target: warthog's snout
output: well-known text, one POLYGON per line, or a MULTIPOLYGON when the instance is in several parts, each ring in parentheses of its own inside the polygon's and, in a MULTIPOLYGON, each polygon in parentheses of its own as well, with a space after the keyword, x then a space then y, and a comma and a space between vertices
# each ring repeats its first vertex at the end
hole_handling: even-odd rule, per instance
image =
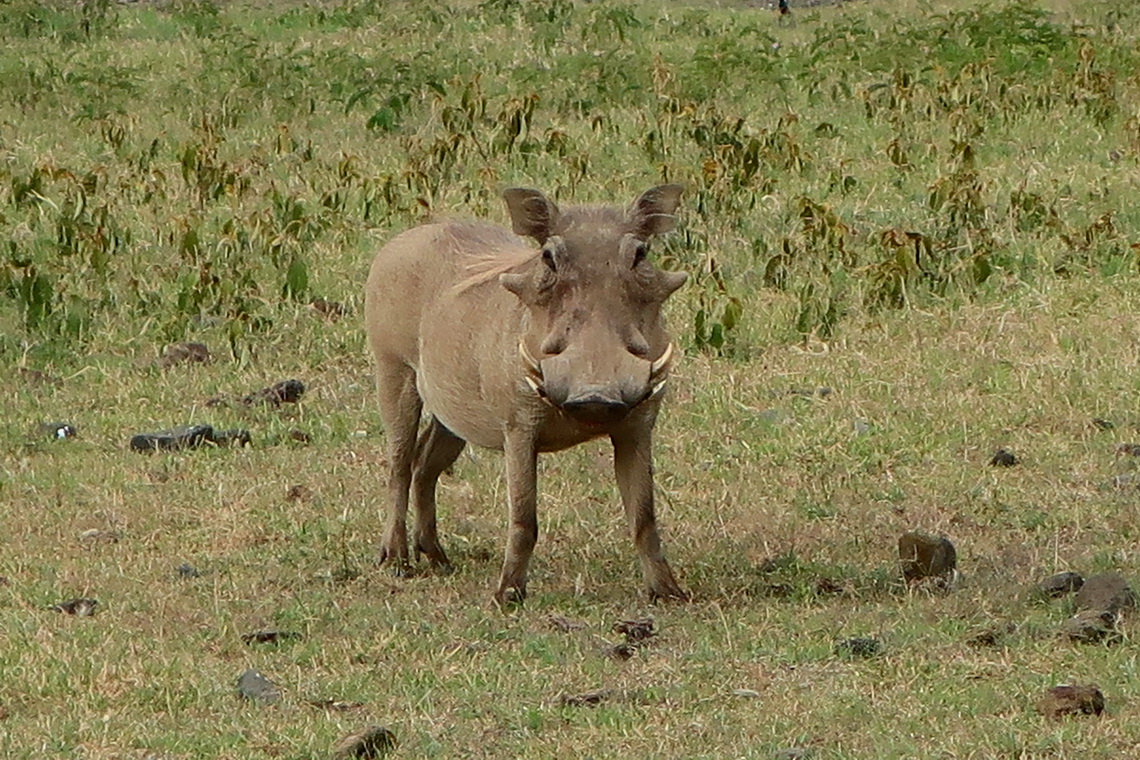
POLYGON ((621 421, 631 409, 631 405, 620 399, 616 399, 602 391, 586 391, 566 400, 559 407, 575 420, 584 424, 602 426, 616 423, 621 421))
POLYGON ((619 367, 610 367, 603 375, 614 378, 611 382, 583 382, 580 358, 565 353, 539 360, 535 359, 523 339, 518 348, 526 371, 525 378, 530 387, 546 401, 580 423, 592 426, 605 426, 619 423, 638 405, 663 393, 673 356, 673 344, 669 343, 661 356, 651 361, 627 353, 619 358, 619 367))

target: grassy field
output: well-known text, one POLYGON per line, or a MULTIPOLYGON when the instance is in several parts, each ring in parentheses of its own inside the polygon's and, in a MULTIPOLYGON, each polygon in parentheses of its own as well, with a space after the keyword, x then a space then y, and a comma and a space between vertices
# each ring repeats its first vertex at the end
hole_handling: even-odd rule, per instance
POLYGON ((1118 446, 1140 441, 1140 205, 1140 2, 855 2, 778 14, 748 3, 497 0, 446 3, 11 3, 0 4, 0 364, 0 755, 12 758, 326 758, 338 737, 376 723, 398 736, 394 757, 768 758, 797 747, 817 758, 1123 758, 1140 746, 1140 667, 1129 618, 1116 645, 1075 645, 1057 637, 1072 601, 1041 602, 1026 590, 1060 569, 1140 577, 1136 459, 1118 446), (504 615, 489 603, 506 533, 501 457, 471 450, 441 482, 441 533, 457 572, 397 579, 374 563, 385 499, 383 442, 359 315, 370 256, 395 232, 430 217, 505 217, 500 190, 522 183, 568 202, 625 202, 662 180, 686 184, 680 231, 656 243, 651 256, 693 275, 668 315, 684 352, 657 435, 659 510, 668 554, 693 602, 648 605, 602 444, 545 457, 540 468, 540 534, 525 607, 504 615), (908 529, 946 534, 957 546, 962 579, 950 594, 904 586, 895 542, 908 529), (251 447, 143 455, 127 449, 130 435, 194 422, 252 431, 251 447), (1049 685, 1099 683, 1108 703, 1104 716, 1049 721, 1034 706, 1049 685), (624 661, 611 656, 617 621, 651 616, 658 634, 624 661), (298 405, 218 404, 290 377, 309 388, 298 405), (268 706, 240 699, 235 682, 251 666, 278 683, 283 698, 268 706), (209 345, 213 362, 163 367, 163 348, 188 339, 209 345), (876 636, 884 651, 869 660, 836 655, 837 640, 876 636), (278 644, 244 644, 241 635, 270 627, 304 635, 278 644), (74 596, 98 599, 95 615, 75 618, 50 608, 74 596), (39 424, 71 422, 78 436, 54 441, 39 424), (1011 469, 987 465, 999 446, 1021 458, 1011 469), (971 640, 987 628, 1005 632, 992 647, 971 640), (600 705, 565 698, 602 691, 600 705))

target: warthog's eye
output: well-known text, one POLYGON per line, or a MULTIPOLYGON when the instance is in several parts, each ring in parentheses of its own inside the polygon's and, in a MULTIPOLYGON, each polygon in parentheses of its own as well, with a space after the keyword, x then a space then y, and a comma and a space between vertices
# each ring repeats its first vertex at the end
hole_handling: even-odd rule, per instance
POLYGON ((545 247, 542 251, 542 259, 546 266, 552 271, 556 271, 554 255, 553 251, 545 247))
POLYGON ((643 242, 639 242, 635 248, 632 267, 636 268, 641 262, 645 260, 647 252, 647 245, 643 242))

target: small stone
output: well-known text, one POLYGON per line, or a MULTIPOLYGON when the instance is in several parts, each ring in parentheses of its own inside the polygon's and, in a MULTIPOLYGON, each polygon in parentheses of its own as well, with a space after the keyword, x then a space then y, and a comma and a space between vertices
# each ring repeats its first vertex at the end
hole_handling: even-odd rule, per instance
POLYGON ((170 345, 164 351, 160 361, 163 368, 169 368, 182 364, 190 364, 197 363, 202 364, 209 363, 212 359, 209 350, 206 345, 196 342, 183 342, 170 345))
POLYGON ((185 426, 151 433, 137 434, 130 439, 129 445, 132 450, 140 452, 152 452, 162 450, 174 451, 200 447, 204 444, 212 441, 214 433, 213 428, 208 425, 185 426))
POLYGON ((837 642, 834 650, 837 655, 852 658, 870 658, 882 654, 883 649, 880 640, 873 638, 862 638, 856 637, 837 642))
POLYGON ((992 467, 1013 467, 1021 462, 1015 454, 1003 448, 999 448, 994 454, 989 463, 992 467))
POLYGON ((253 701, 268 703, 274 703, 279 701, 282 695, 280 689, 272 682, 255 669, 250 668, 243 672, 239 678, 237 686, 240 696, 253 701))
POLYGON ((1077 592, 1075 600, 1075 607, 1078 611, 1083 610, 1106 611, 1113 613, 1136 606, 1136 596, 1126 580, 1119 573, 1106 573, 1089 577, 1077 592))
POLYGON ((563 694, 559 696, 558 702, 561 706, 566 707, 596 706, 612 698, 615 693, 611 690, 604 689, 575 695, 563 694))
POLYGON ((321 315, 331 322, 337 322, 346 312, 345 306, 341 303, 321 298, 316 298, 311 302, 311 306, 321 315))
POLYGON ((97 600, 86 598, 76 598, 53 605, 50 609, 79 617, 86 617, 94 615, 98 604, 97 600))
POLYGON ((241 402, 246 405, 265 404, 276 407, 284 403, 297 403, 306 390, 303 383, 294 379, 279 382, 269 387, 247 395, 241 402))
POLYGON ((623 642, 607 646, 603 648, 602 653, 606 658, 622 662, 630 660, 637 652, 637 646, 627 642, 623 642))
POLYGON ((564 633, 568 633, 579 630, 584 630, 587 626, 585 622, 571 619, 556 613, 552 613, 547 616, 547 621, 550 625, 554 629, 564 633))
POLYGON ((1053 575, 1039 582, 1036 587, 1043 595, 1049 598, 1059 598, 1080 589, 1085 582, 1083 577, 1078 573, 1070 571, 1065 571, 1053 575))
POLYGON ((1112 421, 1102 418, 1094 418, 1091 424, 1099 430, 1105 431, 1114 429, 1115 425, 1112 421))
POLYGON ((938 578, 950 584, 956 576, 956 551, 949 539, 943 536, 933 536, 918 532, 909 532, 900 537, 898 544, 899 561, 905 579, 909 584, 926 578, 938 578))
POLYGON ((64 422, 46 422, 38 424, 37 428, 38 434, 57 440, 62 440, 74 438, 77 434, 77 430, 75 426, 70 423, 64 422))
POLYGON ((202 576, 204 573, 189 563, 182 563, 176 568, 180 578, 189 579, 198 578, 202 576))
POLYGON ((1083 610, 1067 620, 1062 625, 1060 634, 1071 641, 1078 643, 1113 643, 1120 638, 1116 630, 1116 614, 1107 611, 1083 610))
POLYGON ((306 485, 300 484, 294 484, 287 489, 286 496, 286 501, 297 502, 304 502, 309 500, 312 496, 312 492, 306 485))
POLYGON ((654 621, 650 618, 620 621, 613 626, 613 631, 624 635, 628 643, 633 644, 639 644, 644 642, 656 635, 654 627, 654 621))
POLYGON ((304 638, 300 632, 271 629, 266 629, 240 635, 241 639, 246 645, 271 643, 277 644, 289 641, 298 641, 304 638))
POLYGON ((975 647, 996 647, 1003 644, 1006 638, 1017 630, 1016 624, 1005 622, 987 626, 971 634, 966 640, 967 645, 975 647))
POLYGON ((230 429, 221 431, 214 431, 210 437, 209 441, 215 445, 221 447, 243 447, 251 445, 252 438, 249 430, 239 429, 230 429))
POLYGON ((1053 719, 1076 715, 1101 715, 1105 707, 1105 697, 1096 684, 1088 685, 1060 685, 1049 688, 1037 704, 1038 712, 1048 718, 1053 719))
POLYGON ((370 726, 360 731, 355 732, 341 739, 332 749, 333 760, 349 760, 353 759, 370 760, 375 760, 387 754, 397 746, 397 740, 393 732, 383 726, 370 726))

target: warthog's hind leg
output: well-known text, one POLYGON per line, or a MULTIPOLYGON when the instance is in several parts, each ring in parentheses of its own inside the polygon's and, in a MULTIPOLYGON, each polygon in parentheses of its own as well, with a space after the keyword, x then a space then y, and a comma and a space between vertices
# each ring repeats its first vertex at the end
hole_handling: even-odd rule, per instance
POLYGON ((415 538, 414 545, 417 556, 422 553, 434 566, 449 567, 449 562, 439 542, 436 517, 436 486, 440 474, 453 464, 464 448, 465 441, 452 433, 433 416, 429 425, 419 436, 412 480, 412 503, 415 521, 414 534, 415 538))
POLYGON ((390 469, 389 482, 389 509, 379 552, 379 562, 391 564, 397 574, 405 574, 409 568, 409 560, 406 518, 422 403, 416 389, 414 371, 401 362, 381 362, 378 358, 377 379, 380 411, 385 430, 390 469))
POLYGON ((653 474, 651 456, 651 430, 644 429, 627 435, 612 436, 615 475, 621 495, 628 524, 642 564, 644 580, 651 599, 688 599, 689 595, 682 589, 665 559, 655 519, 653 474))

